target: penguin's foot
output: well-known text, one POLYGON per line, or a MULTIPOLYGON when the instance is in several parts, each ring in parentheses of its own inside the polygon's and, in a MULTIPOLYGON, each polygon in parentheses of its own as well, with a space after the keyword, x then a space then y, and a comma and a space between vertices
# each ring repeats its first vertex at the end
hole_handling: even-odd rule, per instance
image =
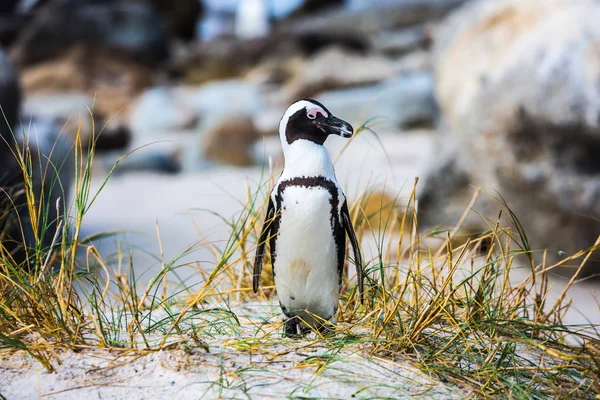
POLYGON ((302 323, 299 323, 298 326, 300 331, 300 335, 305 336, 309 334, 313 331, 311 327, 302 323))
POLYGON ((284 319, 284 330, 283 328, 284 337, 288 337, 295 338, 299 337, 303 334, 299 334, 298 319, 295 317, 290 317, 292 318, 284 319))

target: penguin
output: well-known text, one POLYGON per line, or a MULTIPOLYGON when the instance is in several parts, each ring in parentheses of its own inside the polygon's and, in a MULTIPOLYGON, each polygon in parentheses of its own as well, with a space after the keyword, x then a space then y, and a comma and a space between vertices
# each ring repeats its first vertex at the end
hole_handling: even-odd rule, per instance
POLYGON ((302 336, 314 329, 322 333, 335 325, 346 253, 346 234, 349 238, 353 249, 361 303, 363 299, 363 270, 361 253, 351 221, 345 195, 336 178, 333 164, 324 144, 329 135, 334 134, 346 138, 352 137, 353 129, 350 124, 332 115, 324 105, 312 99, 301 99, 290 105, 280 120, 279 134, 284 156, 284 168, 269 197, 266 215, 257 246, 253 274, 253 291, 258 291, 266 242, 269 241, 275 284, 281 309, 284 315, 284 337, 302 336))

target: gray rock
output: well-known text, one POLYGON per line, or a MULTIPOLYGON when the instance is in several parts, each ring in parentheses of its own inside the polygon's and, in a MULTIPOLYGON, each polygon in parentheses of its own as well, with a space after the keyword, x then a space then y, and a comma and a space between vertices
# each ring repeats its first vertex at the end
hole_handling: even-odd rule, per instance
POLYGON ((374 55, 365 56, 336 47, 330 47, 316 54, 305 62, 299 65, 291 78, 283 88, 282 93, 287 103, 292 102, 299 98, 313 97, 317 93, 328 90, 376 83, 393 76, 396 71, 392 61, 382 56, 374 55))
MULTIPOLYGON (((592 246, 600 233, 600 113, 600 30, 600 4, 592 0, 561 0, 530 2, 514 0, 477 2, 453 15, 439 31, 436 43, 436 94, 450 130, 440 146, 452 146, 456 149, 455 168, 468 176, 470 183, 482 187, 493 196, 495 190, 504 198, 520 220, 528 235, 533 249, 548 249, 552 260, 558 259, 559 252, 570 254, 592 246)), ((443 224, 454 224, 442 215, 436 215, 436 209, 423 206, 420 211, 423 218, 443 224)), ((476 209, 492 209, 493 199, 481 199, 476 209)), ((442 181, 450 169, 442 169, 430 179, 442 181)), ((487 229, 488 225, 479 218, 479 229, 487 229)), ((430 191, 422 196, 436 197, 430 191)), ((495 221, 496 215, 485 215, 495 221)))
POLYGON ((334 111, 338 117, 351 121, 364 120, 372 118, 378 119, 379 126, 395 130, 434 125, 438 115, 438 108, 433 95, 433 81, 431 75, 426 73, 412 73, 402 75, 385 81, 380 84, 371 86, 322 93, 316 98, 334 111))
POLYGON ((89 46, 98 51, 106 51, 140 63, 156 64, 165 60, 169 54, 166 36, 161 26, 161 20, 151 5, 138 2, 105 2, 66 0, 64 1, 51 1, 41 7, 34 17, 21 32, 14 45, 14 59, 18 65, 26 65, 56 57, 76 44, 89 46))
POLYGON ((118 118, 107 123, 107 118, 97 111, 94 99, 86 94, 74 92, 62 92, 50 94, 31 94, 26 97, 22 109, 22 121, 27 122, 32 118, 41 121, 52 122, 75 141, 75 136, 80 135, 80 140, 86 144, 92 137, 92 127, 97 135, 102 130, 101 136, 95 135, 96 151, 121 149, 127 146, 131 139, 131 133, 128 127, 118 118))
POLYGON ((167 133, 175 131, 188 130, 194 128, 198 121, 197 116, 193 109, 177 95, 171 88, 165 87, 155 87, 144 92, 134 104, 129 117, 129 124, 132 130, 137 133, 143 135, 156 132, 167 133))
POLYGON ((385 30, 420 24, 429 21, 436 20, 470 0, 401 0, 379 1, 374 4, 370 1, 356 1, 353 7, 339 11, 335 10, 318 16, 311 16, 290 24, 285 28, 297 32, 318 32, 325 31, 352 32, 360 36, 373 34, 385 30))
POLYGON ((199 119, 199 131, 205 131, 213 127, 229 117, 237 115, 255 115, 265 108, 264 102, 258 87, 245 82, 241 80, 223 80, 209 83, 196 88, 179 88, 175 91, 177 96, 195 112, 199 119))
POLYGON ((413 51, 395 60, 395 65, 397 70, 399 74, 404 73, 422 72, 433 73, 433 58, 431 52, 423 49, 424 50, 419 50, 413 51))
POLYGON ((214 40, 201 42, 177 54, 169 64, 168 69, 169 74, 178 78, 183 77, 187 83, 200 84, 215 80, 229 79, 242 76, 249 70, 262 63, 271 62, 282 63, 294 56, 308 57, 326 48, 333 46, 356 52, 364 52, 369 48, 368 38, 348 32, 334 32, 326 30, 314 32, 309 31, 297 33, 285 29, 285 31, 276 31, 264 37, 244 40, 236 37, 224 37, 214 40))
MULTIPOLYGON (((115 174, 119 174, 135 172, 153 172, 167 174, 175 174, 181 172, 183 167, 182 162, 182 150, 177 144, 169 143, 161 143, 161 146, 154 145, 146 148, 142 148, 128 155, 119 162, 116 169, 114 170, 115 174)), ((105 158, 107 168, 111 168, 117 162, 121 155, 122 154, 111 156, 105 158)))
POLYGON ((422 24, 414 27, 390 30, 379 32, 373 36, 371 41, 373 50, 395 57, 429 46, 431 39, 430 30, 426 24, 422 24))

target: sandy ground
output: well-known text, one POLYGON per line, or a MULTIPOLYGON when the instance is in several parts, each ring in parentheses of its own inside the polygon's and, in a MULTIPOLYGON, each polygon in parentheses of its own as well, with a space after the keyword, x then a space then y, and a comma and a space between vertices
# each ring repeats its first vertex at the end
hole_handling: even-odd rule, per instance
POLYGON ((58 399, 198 399, 224 398, 228 399, 271 398, 327 398, 338 399, 361 398, 384 398, 407 399, 413 398, 446 399, 462 398, 465 394, 433 380, 414 368, 405 360, 388 361, 369 357, 357 346, 349 345, 338 351, 322 342, 316 344, 310 340, 272 340, 282 328, 276 321, 256 327, 256 323, 265 313, 276 314, 276 307, 251 305, 233 309, 240 318, 239 333, 232 337, 207 340, 205 349, 194 345, 186 350, 177 349, 133 356, 130 352, 95 350, 81 352, 65 351, 58 353, 62 363, 56 366, 56 373, 49 373, 35 360, 21 352, 0 356, 0 393, 7 399, 35 399, 39 398, 58 399), (248 347, 247 343, 256 343, 255 347, 248 347))

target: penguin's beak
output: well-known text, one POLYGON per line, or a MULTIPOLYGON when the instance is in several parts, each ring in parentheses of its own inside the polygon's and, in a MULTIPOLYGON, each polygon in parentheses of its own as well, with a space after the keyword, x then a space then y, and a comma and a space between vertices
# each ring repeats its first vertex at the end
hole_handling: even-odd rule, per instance
POLYGON ((325 131, 329 134, 333 134, 338 135, 344 138, 348 138, 352 137, 353 133, 353 127, 349 123, 331 115, 321 122, 319 122, 320 127, 324 128, 325 131))

